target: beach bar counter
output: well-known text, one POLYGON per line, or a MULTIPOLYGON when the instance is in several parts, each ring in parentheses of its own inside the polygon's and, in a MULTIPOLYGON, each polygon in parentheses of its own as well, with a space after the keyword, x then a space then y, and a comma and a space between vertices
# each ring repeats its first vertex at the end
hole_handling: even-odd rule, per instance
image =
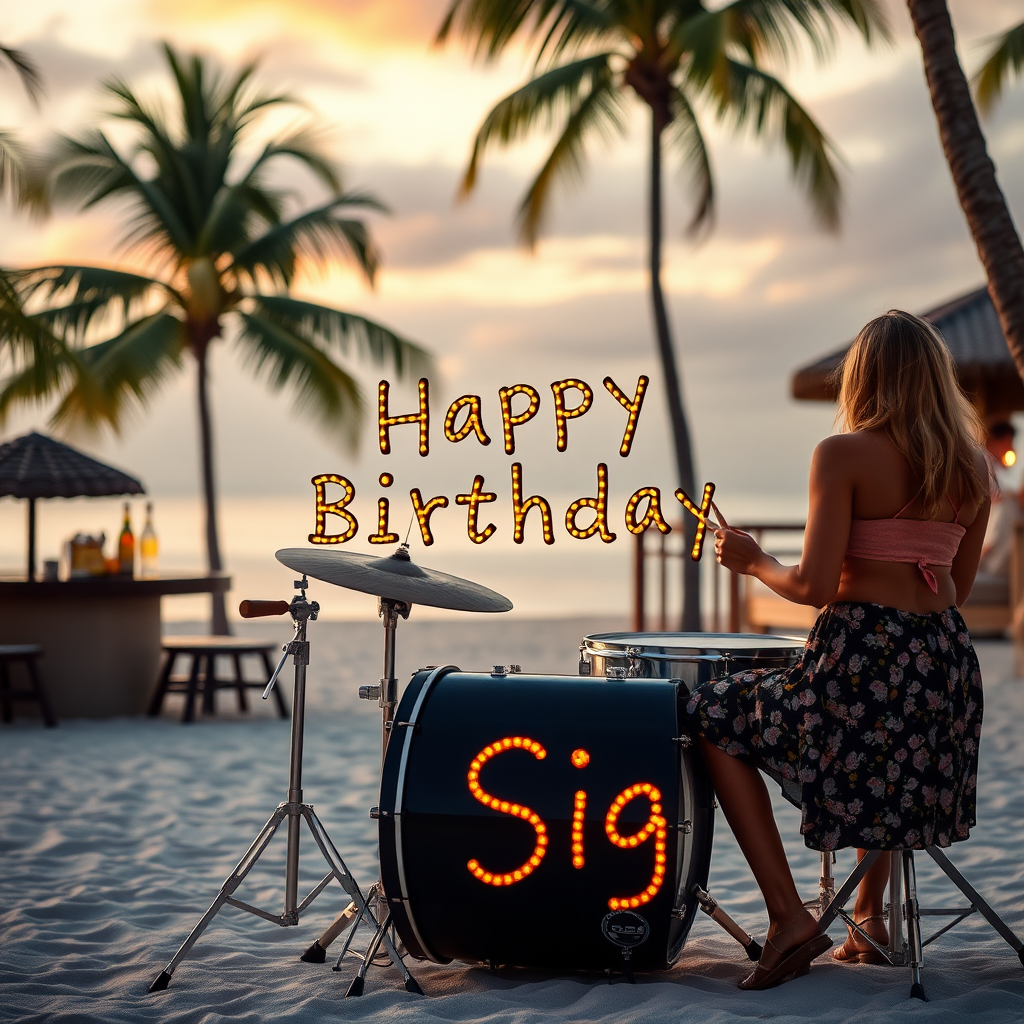
MULTIPOLYGON (((195 577, 171 576, 138 579, 112 575, 61 581, 0 580, 0 644, 40 644, 44 650, 37 667, 57 719, 77 717, 101 718, 144 713, 157 682, 161 656, 161 599, 164 595, 225 593, 230 589, 231 577, 220 575, 195 577)), ((30 705, 18 706, 18 712, 31 712, 30 705)))

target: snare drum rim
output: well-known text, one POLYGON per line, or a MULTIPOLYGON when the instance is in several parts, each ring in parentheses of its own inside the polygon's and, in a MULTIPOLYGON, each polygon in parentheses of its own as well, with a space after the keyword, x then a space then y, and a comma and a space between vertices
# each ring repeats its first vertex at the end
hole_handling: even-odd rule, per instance
POLYGON ((606 658, 640 657, 653 661, 674 661, 687 662, 716 659, 732 661, 756 660, 766 662, 791 659, 795 652, 802 652, 806 645, 806 639, 773 634, 710 634, 670 633, 662 634, 666 640, 675 637, 706 637, 709 642, 675 646, 669 644, 645 644, 636 642, 636 638, 653 636, 658 634, 614 632, 591 634, 584 637, 581 645, 583 653, 606 658), (787 641, 768 646, 732 647, 726 642, 717 643, 712 641, 738 639, 763 641, 787 641))

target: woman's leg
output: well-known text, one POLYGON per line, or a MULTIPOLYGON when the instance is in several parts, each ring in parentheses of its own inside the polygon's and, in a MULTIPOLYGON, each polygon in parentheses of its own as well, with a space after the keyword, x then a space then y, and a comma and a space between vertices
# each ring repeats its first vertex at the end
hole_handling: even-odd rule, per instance
POLYGON ((748 763, 729 755, 702 737, 701 746, 719 802, 764 897, 770 920, 768 938, 780 936, 778 945, 785 950, 803 942, 819 932, 816 921, 805 909, 795 885, 774 816, 767 788, 759 771, 748 763))
MULTIPOLYGON (((889 878, 890 866, 890 856, 884 853, 867 871, 859 886, 852 919, 859 925, 877 942, 883 944, 889 939, 886 921, 882 917, 884 906, 885 888, 889 878)), ((839 960, 849 959, 853 954, 870 950, 869 944, 852 930, 842 948, 834 953, 834 957, 839 960)), ((858 864, 867 851, 858 848, 858 864)))

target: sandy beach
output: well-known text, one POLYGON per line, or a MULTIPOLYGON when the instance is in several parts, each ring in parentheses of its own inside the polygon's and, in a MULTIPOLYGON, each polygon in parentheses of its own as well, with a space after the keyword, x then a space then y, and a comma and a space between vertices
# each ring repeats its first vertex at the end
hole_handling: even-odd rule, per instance
MULTIPOLYGON (((903 968, 834 965, 825 956, 805 978, 766 993, 741 993, 735 985, 748 969, 742 951, 714 923, 699 914, 678 964, 670 971, 610 985, 601 977, 409 963, 428 997, 408 995, 393 971, 372 970, 362 999, 342 999, 356 966, 348 961, 341 972, 298 962, 298 955, 341 906, 339 896, 323 895, 297 928, 282 929, 227 908, 161 994, 146 995, 146 987, 211 900, 225 875, 284 793, 288 728, 265 704, 243 717, 223 693, 221 715, 184 728, 171 702, 161 718, 63 722, 52 731, 22 717, 0 731, 0 768, 4 782, 0 823, 0 1019, 12 1021, 186 1022, 337 1019, 428 1022, 639 1021, 949 1021, 968 1016, 983 1023, 1024 1019, 1024 970, 1009 947, 976 915, 926 950, 927 1004, 909 1000, 909 973, 903 968)), ((378 740, 375 708, 356 698, 356 686, 379 676, 379 625, 314 623, 304 781, 306 794, 364 887, 375 874, 375 831, 366 809, 376 801, 378 740)), ((1024 758, 1016 726, 1024 717, 1024 682, 1015 676, 1009 644, 980 643, 987 699, 980 779, 979 824, 970 841, 953 848, 952 858, 1017 932, 1024 932, 1024 859, 1020 854, 1024 800, 1019 784, 1024 758)), ((526 671, 575 672, 578 640, 586 633, 622 626, 613 620, 471 620, 416 623, 415 618, 400 630, 399 663, 403 679, 421 663, 453 662, 468 670, 516 660, 526 671)), ((751 932, 761 937, 766 919, 750 874, 719 814, 709 887, 723 905, 751 932)), ((819 861, 796 837, 797 813, 779 800, 777 809, 802 891, 815 895, 819 861)), ((253 874, 243 897, 274 910, 281 901, 282 841, 253 874)), ((927 860, 919 861, 919 882, 924 905, 959 905, 959 897, 927 860)), ((277 623, 244 628, 268 637, 285 636, 277 623)), ((318 879, 319 863, 304 861, 304 882, 318 879)), ((852 854, 841 854, 836 875, 849 871, 852 854)))

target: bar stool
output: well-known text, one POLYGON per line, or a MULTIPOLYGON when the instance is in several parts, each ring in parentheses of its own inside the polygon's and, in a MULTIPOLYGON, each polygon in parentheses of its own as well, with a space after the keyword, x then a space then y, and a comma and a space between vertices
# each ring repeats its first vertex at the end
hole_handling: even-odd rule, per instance
POLYGON ((56 726, 57 722, 37 670, 36 661, 43 653, 42 646, 34 644, 23 644, 19 645, 0 645, 0 717, 6 724, 13 721, 12 705, 13 701, 36 701, 39 705, 41 716, 48 727, 56 726), (17 690, 11 688, 10 666, 20 662, 25 666, 30 688, 17 690))
MULTIPOLYGON (((217 690, 228 688, 236 692, 240 711, 248 711, 247 689, 265 689, 274 670, 269 653, 279 645, 270 641, 228 636, 166 636, 162 641, 165 662, 148 709, 149 717, 160 714, 165 696, 169 693, 185 693, 186 699, 181 722, 194 721, 196 698, 201 695, 203 711, 208 714, 216 714, 215 698, 217 690), (261 679, 246 680, 242 668, 242 659, 246 656, 256 657, 264 671, 261 679), (233 667, 233 675, 222 677, 217 675, 217 657, 227 658, 233 667), (175 674, 174 670, 179 658, 191 658, 188 673, 175 674)), ((289 712, 280 687, 273 690, 280 718, 288 717, 289 712)))
POLYGON ((812 910, 817 908, 820 928, 824 932, 837 916, 880 953, 891 966, 910 966, 912 978, 910 997, 927 1001, 921 977, 924 960, 923 948, 977 911, 1010 946, 1024 966, 1024 944, 949 860, 939 847, 927 846, 924 851, 970 902, 968 906, 951 908, 921 908, 917 895, 914 850, 868 851, 837 891, 832 872, 834 853, 822 851, 819 899, 806 904, 812 910), (889 900, 884 909, 889 938, 888 944, 884 946, 876 942, 858 925, 844 908, 866 872, 882 856, 890 857, 889 900), (921 917, 947 917, 954 918, 926 939, 922 939, 921 917))

